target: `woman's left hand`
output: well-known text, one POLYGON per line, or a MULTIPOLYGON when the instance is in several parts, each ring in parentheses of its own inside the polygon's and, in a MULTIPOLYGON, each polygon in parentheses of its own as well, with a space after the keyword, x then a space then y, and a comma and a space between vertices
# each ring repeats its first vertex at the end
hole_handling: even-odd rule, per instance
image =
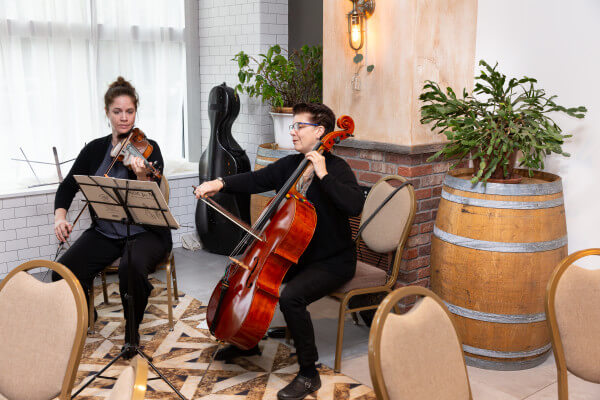
POLYGON ((305 156, 312 164, 314 168, 315 172, 319 179, 323 179, 324 176, 328 174, 326 167, 325 161, 325 157, 316 151, 309 151, 305 156))
POLYGON ((138 180, 150 180, 149 176, 150 170, 146 167, 143 159, 139 157, 134 157, 130 164, 132 169, 136 175, 138 180))

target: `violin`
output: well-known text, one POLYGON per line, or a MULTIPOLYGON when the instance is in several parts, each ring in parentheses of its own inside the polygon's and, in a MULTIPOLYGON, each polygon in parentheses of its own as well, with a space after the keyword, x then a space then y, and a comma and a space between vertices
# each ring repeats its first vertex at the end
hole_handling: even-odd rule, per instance
MULTIPOLYGON (((142 159, 145 165, 150 171, 150 175, 159 180, 162 176, 161 172, 151 163, 146 160, 152 154, 153 148, 143 131, 138 128, 134 128, 128 133, 123 135, 123 139, 120 145, 113 148, 110 154, 114 159, 103 175, 108 178, 108 174, 117 161, 122 161, 124 165, 131 169, 131 163, 134 157, 138 157, 142 159)), ((71 225, 74 226, 86 209, 89 203, 86 202, 71 225)), ((65 242, 60 242, 56 254, 55 261, 64 243, 65 242)))
MULTIPOLYGON (((279 289, 285 275, 293 263, 297 263, 312 238, 316 224, 316 211, 310 202, 294 188, 310 163, 305 158, 277 194, 263 211, 258 219, 231 254, 236 255, 242 253, 240 259, 229 257, 231 263, 226 267, 224 275, 215 287, 207 306, 206 320, 210 331, 218 340, 231 343, 242 349, 252 348, 262 339, 271 322, 279 297, 279 289)), ((341 116, 336 123, 342 130, 329 133, 316 144, 313 150, 321 152, 329 151, 335 144, 351 136, 354 130, 354 122, 350 116, 341 116)), ((219 208, 217 202, 210 202, 211 207, 219 208)))
POLYGON ((120 146, 115 146, 110 154, 113 159, 113 161, 104 176, 108 176, 108 173, 116 161, 120 161, 127 167, 131 168, 131 163, 134 157, 138 157, 142 159, 145 165, 150 171, 151 176, 159 180, 162 176, 159 170, 151 163, 146 160, 152 154, 153 148, 143 131, 138 128, 133 128, 126 138, 122 141, 120 146))

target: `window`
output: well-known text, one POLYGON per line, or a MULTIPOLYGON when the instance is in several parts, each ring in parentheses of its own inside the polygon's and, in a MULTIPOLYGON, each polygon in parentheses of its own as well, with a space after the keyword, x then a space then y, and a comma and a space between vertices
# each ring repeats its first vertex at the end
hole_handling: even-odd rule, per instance
MULTIPOLYGON (((11 174, 3 174, 3 191, 21 188, 37 183, 28 165, 10 158, 23 158, 22 149, 30 160, 53 162, 52 146, 56 146, 61 161, 75 157, 86 142, 111 133, 104 112, 103 96, 109 84, 120 75, 136 86, 140 99, 136 125, 159 144, 164 158, 182 158, 183 114, 186 86, 183 0, 0 0, 0 128, 3 144, 0 148, 0 167, 11 174)), ((36 172, 44 182, 56 181, 55 166, 34 165, 36 172)), ((72 164, 64 164, 63 174, 67 173, 72 164)))

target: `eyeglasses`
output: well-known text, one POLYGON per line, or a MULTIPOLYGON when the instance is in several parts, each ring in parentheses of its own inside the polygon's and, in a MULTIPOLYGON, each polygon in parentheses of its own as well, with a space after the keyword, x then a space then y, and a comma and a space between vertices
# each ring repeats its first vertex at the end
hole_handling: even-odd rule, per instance
POLYGON ((307 125, 310 126, 321 126, 318 124, 302 122, 296 122, 290 125, 289 126, 290 131, 293 130, 297 131, 302 128, 302 127, 307 125))

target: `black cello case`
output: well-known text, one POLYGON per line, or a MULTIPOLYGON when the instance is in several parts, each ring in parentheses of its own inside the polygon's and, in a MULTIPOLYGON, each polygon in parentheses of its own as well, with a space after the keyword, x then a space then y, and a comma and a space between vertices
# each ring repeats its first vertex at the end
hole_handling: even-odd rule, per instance
MULTIPOLYGON (((208 114, 211 126, 210 140, 208 146, 201 156, 199 163, 199 177, 200 183, 222 177, 250 171, 251 167, 249 159, 245 152, 234 139, 231 133, 231 128, 240 110, 240 101, 234 90, 225 84, 213 87, 209 94, 208 114)), ((197 230, 204 247, 207 251, 218 254, 229 255, 242 238, 243 231, 226 218, 202 201, 198 201, 195 216, 197 230)), ((250 194, 232 194, 219 192, 211 198, 233 214, 250 224, 250 194)))

